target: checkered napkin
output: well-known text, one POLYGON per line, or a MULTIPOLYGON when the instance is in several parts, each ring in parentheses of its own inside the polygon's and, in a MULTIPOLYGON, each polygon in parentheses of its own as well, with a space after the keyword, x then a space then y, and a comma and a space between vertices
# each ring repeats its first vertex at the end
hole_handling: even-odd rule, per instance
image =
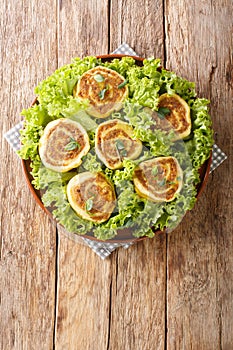
MULTIPOLYGON (((82 237, 83 242, 87 245, 99 256, 103 259, 107 258, 116 248, 122 247, 126 249, 130 247, 134 243, 124 243, 126 244, 118 243, 111 243, 99 242, 88 239, 82 237)), ((20 128, 21 130, 24 122, 21 121, 7 132, 4 136, 11 146, 15 152, 20 149, 20 128)), ((211 166, 210 171, 211 172, 219 166, 227 157, 225 153, 221 151, 221 150, 215 143, 213 147, 212 158, 212 162, 211 166)), ((136 52, 125 43, 121 44, 113 53, 118 54, 124 54, 133 56, 137 56, 136 52)))

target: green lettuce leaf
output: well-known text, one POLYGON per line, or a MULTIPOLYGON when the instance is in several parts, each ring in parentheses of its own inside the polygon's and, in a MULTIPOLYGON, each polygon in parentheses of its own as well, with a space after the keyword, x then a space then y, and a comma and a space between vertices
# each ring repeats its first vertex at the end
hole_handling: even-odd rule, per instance
POLYGON ((46 107, 48 111, 49 115, 57 117, 63 112, 64 108, 69 108, 70 97, 73 93, 73 89, 79 79, 83 73, 101 63, 97 58, 91 56, 83 59, 75 58, 72 63, 64 66, 55 71, 55 72, 42 82, 35 88, 35 92, 38 96, 38 100, 41 105, 46 107))
POLYGON ((197 191, 196 186, 200 181, 199 170, 202 165, 209 157, 213 144, 213 133, 208 108, 209 100, 197 98, 194 83, 177 76, 174 72, 163 69, 159 59, 150 58, 143 61, 143 66, 137 66, 133 58, 125 57, 107 62, 103 62, 99 59, 91 56, 83 59, 75 58, 71 63, 60 68, 38 85, 35 90, 39 103, 22 111, 25 121, 21 136, 22 149, 18 152, 22 159, 30 159, 33 179, 33 184, 36 189, 41 189, 42 199, 45 206, 49 208, 54 216, 68 231, 83 234, 90 232, 96 237, 102 240, 110 239, 116 236, 119 230, 130 227, 135 237, 147 236, 152 238, 156 229, 162 229, 172 230, 178 225, 187 211, 192 209, 195 203, 197 191), (121 111, 114 112, 109 118, 120 119, 128 122, 134 130, 134 137, 140 139, 144 145, 141 155, 135 160, 123 159, 123 169, 112 170, 106 167, 97 157, 94 146, 95 131, 101 120, 91 117, 88 113, 89 101, 73 98, 73 89, 84 72, 98 65, 105 66, 118 72, 126 79, 129 90, 129 96, 125 102, 121 111), (49 170, 42 165, 38 152, 39 141, 45 126, 51 121, 63 117, 78 121, 87 130, 90 141, 91 149, 87 155, 83 157, 81 166, 77 169, 62 174, 49 170), (83 171, 102 172, 114 185, 117 196, 117 205, 109 220, 100 224, 95 224, 79 217, 71 207, 67 199, 66 188, 68 181, 78 173, 83 171), (183 187, 172 202, 162 203, 154 203, 138 196, 134 189, 133 180, 134 169, 142 161, 155 157, 168 155, 176 157, 183 170, 183 187), (152 117, 152 112, 158 110, 158 98, 163 93, 178 94, 187 102, 191 110, 192 132, 185 140, 173 142, 174 134, 151 129, 155 122, 152 117))

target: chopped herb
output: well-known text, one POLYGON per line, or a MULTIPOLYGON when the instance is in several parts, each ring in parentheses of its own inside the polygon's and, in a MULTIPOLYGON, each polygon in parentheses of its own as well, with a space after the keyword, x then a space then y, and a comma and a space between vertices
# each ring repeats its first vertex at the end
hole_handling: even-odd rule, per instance
POLYGON ((152 175, 157 176, 158 174, 158 167, 156 166, 152 168, 152 175))
POLYGON ((157 110, 157 114, 160 119, 164 119, 166 115, 167 115, 171 112, 170 109, 169 109, 165 107, 159 107, 158 112, 157 110))
POLYGON ((179 175, 176 179, 177 181, 181 181, 182 179, 181 175, 180 177, 179 175))
POLYGON ((99 83, 103 82, 105 79, 101 74, 96 74, 94 77, 95 80, 99 83))
POLYGON ((87 199, 85 206, 86 211, 90 211, 93 207, 93 197, 91 197, 87 199))
POLYGON ((126 157, 127 155, 127 150, 125 149, 120 152, 123 157, 126 157))
POLYGON ((109 89, 109 88, 108 84, 106 87, 99 92, 98 97, 99 95, 100 100, 103 100, 105 96, 106 91, 109 89))
POLYGON ((119 139, 118 139, 114 142, 116 142, 116 147, 121 156, 125 157, 126 155, 127 157, 127 150, 125 148, 123 141, 119 139))
POLYGON ((124 82, 123 82, 118 85, 118 89, 120 89, 124 87, 128 82, 127 78, 126 80, 125 78, 124 82))
POLYGON ((76 139, 70 138, 70 142, 65 146, 65 150, 67 151, 74 150, 77 148, 80 148, 80 144, 75 140, 76 139))
POLYGON ((175 185, 177 183, 174 181, 168 181, 167 183, 170 185, 175 185))
POLYGON ((118 150, 122 150, 126 148, 125 147, 123 141, 119 139, 117 139, 116 142, 116 146, 118 150))
POLYGON ((164 186, 166 182, 165 178, 164 178, 160 181, 158 181, 158 185, 162 187, 163 186, 164 186))

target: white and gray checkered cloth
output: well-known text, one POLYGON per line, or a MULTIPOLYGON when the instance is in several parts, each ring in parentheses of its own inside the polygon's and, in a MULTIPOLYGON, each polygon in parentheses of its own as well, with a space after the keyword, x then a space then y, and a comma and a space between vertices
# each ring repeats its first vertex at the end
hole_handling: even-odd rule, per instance
MULTIPOLYGON (((87 245, 99 256, 103 259, 107 258, 116 248, 122 247, 126 249, 130 247, 134 243, 109 243, 94 241, 86 238, 82 238, 86 245, 87 245)), ((20 130, 23 126, 23 120, 6 132, 4 135, 5 138, 11 146, 16 153, 20 148, 20 130)), ((214 143, 212 155, 212 161, 210 171, 211 172, 219 166, 227 157, 225 153, 214 143)), ((118 54, 122 54, 134 56, 137 56, 136 52, 125 43, 121 44, 113 53, 118 54)))

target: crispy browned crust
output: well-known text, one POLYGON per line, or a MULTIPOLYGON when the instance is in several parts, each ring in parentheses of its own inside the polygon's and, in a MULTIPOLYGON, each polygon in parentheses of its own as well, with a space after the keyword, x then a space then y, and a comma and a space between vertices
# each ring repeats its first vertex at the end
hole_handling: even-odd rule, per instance
POLYGON ((43 164, 47 167, 55 171, 64 172, 78 166, 81 162, 81 159, 90 149, 88 136, 84 128, 78 123, 68 119, 62 118, 49 123, 46 127, 42 136, 39 143, 39 153, 43 164), (65 149, 72 139, 79 145, 75 148, 70 150, 65 149))
POLYGON ((116 119, 115 119, 100 124, 96 131, 95 143, 96 153, 100 159, 104 162, 105 165, 111 169, 117 169, 122 167, 122 163, 124 158, 132 159, 136 159, 140 154, 142 150, 142 145, 141 141, 133 138, 133 128, 129 124, 116 119), (119 142, 123 149, 119 149, 118 142, 119 142))
POLYGON ((115 206, 116 202, 116 197, 114 189, 112 185, 106 178, 102 173, 94 173, 86 172, 78 175, 71 179, 67 187, 67 191, 68 199, 71 205, 78 215, 87 220, 100 223, 108 220, 115 206), (87 204, 90 199, 92 204, 90 208, 88 208, 87 204))
POLYGON ((105 67, 99 66, 89 70, 83 74, 74 90, 74 96, 83 99, 88 99, 90 103, 90 108, 86 111, 91 115, 98 118, 104 118, 110 115, 113 111, 117 111, 122 107, 122 103, 128 95, 128 86, 126 85, 119 89, 119 85, 125 81, 124 77, 115 71, 105 67), (97 74, 101 75, 105 81, 100 82, 96 81, 95 76, 96 78, 97 74), (101 91, 103 92, 104 89, 104 93, 101 97, 101 91))
POLYGON ((155 125, 154 128, 163 130, 169 132, 170 130, 174 130, 175 134, 174 140, 182 139, 182 138, 186 137, 190 134, 191 130, 191 126, 190 109, 188 105, 181 97, 176 94, 170 95, 166 93, 161 95, 159 99, 159 103, 158 107, 164 107, 169 109, 170 113, 167 114, 164 119, 160 119, 156 112, 153 113, 153 117, 155 121, 155 125))
POLYGON ((183 179, 182 171, 177 161, 174 157, 159 157, 140 163, 139 166, 135 170, 134 176, 134 180, 135 188, 138 194, 143 197, 151 200, 157 202, 167 202, 172 201, 175 197, 176 193, 180 192, 182 185, 182 177, 183 179))

